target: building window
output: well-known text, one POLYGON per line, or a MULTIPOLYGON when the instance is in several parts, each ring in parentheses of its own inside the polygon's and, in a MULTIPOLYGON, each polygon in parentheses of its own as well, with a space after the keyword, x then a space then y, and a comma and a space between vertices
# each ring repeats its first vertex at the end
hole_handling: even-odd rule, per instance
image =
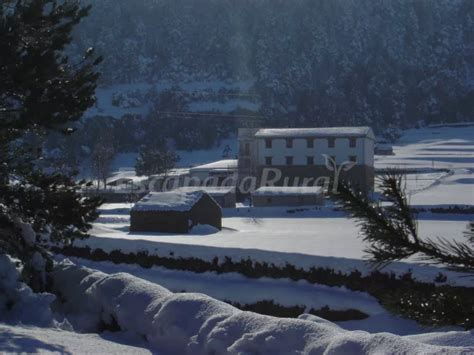
POLYGON ((307 141, 307 148, 314 148, 314 139, 310 138, 308 138, 307 141))
POLYGON ((287 156, 286 159, 286 165, 290 166, 293 165, 293 157, 291 156, 287 156))
POLYGON ((349 146, 350 148, 354 148, 356 147, 357 139, 355 138, 349 138, 349 146))
POLYGON ((351 156, 349 156, 349 161, 352 162, 356 163, 357 161, 357 156, 353 155, 351 156))
POLYGON ((272 147, 272 139, 265 139, 265 146, 267 149, 271 149, 272 147))
POLYGON ((272 157, 265 157, 265 164, 269 166, 273 165, 272 164, 272 157))
POLYGON ((328 147, 330 148, 334 148, 335 146, 335 138, 328 138, 328 147))
POLYGON ((307 159, 307 165, 314 165, 314 157, 312 156, 308 156, 307 159))
POLYGON ((286 140, 286 147, 289 148, 293 148, 293 139, 289 138, 287 139, 286 140))

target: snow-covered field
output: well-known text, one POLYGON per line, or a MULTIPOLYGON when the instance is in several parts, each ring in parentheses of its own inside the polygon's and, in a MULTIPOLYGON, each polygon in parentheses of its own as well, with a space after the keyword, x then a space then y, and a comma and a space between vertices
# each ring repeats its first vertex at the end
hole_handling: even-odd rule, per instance
POLYGON ((411 204, 419 206, 465 205, 474 205, 474 123, 463 127, 439 127, 408 130, 393 146, 395 155, 391 156, 380 156, 375 159, 375 169, 394 168, 400 168, 414 171, 408 175, 407 187, 411 194, 411 204))
MULTIPOLYGON (((357 269, 368 272, 368 266, 364 262, 364 244, 358 236, 359 230, 355 222, 342 213, 333 211, 330 205, 322 208, 309 208, 305 211, 293 211, 288 208, 253 208, 241 207, 224 210, 223 230, 212 234, 193 233, 189 235, 129 233, 129 204, 108 204, 101 207, 101 216, 94 226, 91 239, 77 242, 78 246, 88 246, 109 251, 117 249, 127 252, 146 250, 153 253, 186 257, 197 257, 210 260, 216 256, 221 257, 228 256, 238 260, 248 258, 281 264, 288 262, 302 267, 325 266, 347 271, 357 269)), ((376 168, 398 167, 409 168, 413 171, 407 175, 407 187, 412 205, 426 209, 437 207, 455 205, 474 206, 474 125, 466 127, 448 127, 408 130, 394 147, 395 155, 377 157, 376 168)), ((474 219, 472 214, 439 214, 424 212, 419 215, 419 230, 423 237, 445 237, 462 239, 468 222, 474 219)), ((432 281, 440 269, 404 263, 394 263, 388 268, 401 273, 412 269, 419 279, 432 281)), ((448 281, 457 284, 471 283, 469 279, 456 277, 448 281)))

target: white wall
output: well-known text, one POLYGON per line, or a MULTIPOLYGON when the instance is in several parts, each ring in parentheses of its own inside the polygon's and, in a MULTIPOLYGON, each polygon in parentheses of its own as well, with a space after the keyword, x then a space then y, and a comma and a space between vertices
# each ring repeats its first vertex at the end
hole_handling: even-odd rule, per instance
POLYGON ((286 148, 286 139, 278 138, 272 139, 272 149, 266 148, 265 139, 259 137, 258 142, 258 165, 265 165, 265 157, 272 156, 273 158, 272 165, 286 165, 286 156, 293 156, 293 165, 307 165, 307 156, 314 156, 315 165, 325 165, 325 160, 322 154, 326 154, 330 156, 335 156, 337 165, 349 160, 349 156, 357 156, 357 164, 373 166, 373 141, 368 138, 357 138, 356 147, 350 148, 348 138, 336 138, 335 148, 328 148, 328 140, 323 138, 315 138, 313 148, 307 148, 307 140, 304 138, 297 138, 293 139, 293 148, 286 148))

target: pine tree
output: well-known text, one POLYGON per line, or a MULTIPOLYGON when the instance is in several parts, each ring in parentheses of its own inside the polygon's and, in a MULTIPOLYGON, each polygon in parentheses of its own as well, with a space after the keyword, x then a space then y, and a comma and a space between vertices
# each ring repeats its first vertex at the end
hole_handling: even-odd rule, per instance
POLYGON ((455 270, 474 274, 474 240, 473 223, 470 224, 470 228, 466 233, 466 243, 451 239, 439 237, 435 239, 421 238, 418 233, 416 217, 409 204, 403 185, 403 175, 395 170, 387 171, 381 179, 381 190, 387 206, 383 205, 378 201, 372 201, 366 196, 347 185, 340 186, 338 194, 334 195, 358 222, 361 229, 363 240, 369 244, 366 250, 370 262, 376 266, 383 266, 391 262, 414 256, 426 263, 445 265, 455 270))
POLYGON ((94 103, 94 94, 98 77, 96 67, 101 61, 90 48, 79 61, 72 64, 64 53, 65 48, 72 40, 71 34, 75 26, 88 14, 90 7, 81 7, 77 1, 31 0, 5 0, 0 7, 0 125, 0 252, 9 254, 23 261, 25 278, 35 290, 43 290, 45 286, 45 268, 51 265, 50 255, 42 242, 69 243, 75 238, 86 238, 91 221, 97 217, 96 208, 100 202, 96 199, 83 199, 78 192, 86 182, 76 183, 72 177, 58 172, 48 172, 41 168, 41 147, 32 145, 28 138, 31 133, 41 137, 53 130, 68 133, 72 132, 71 123, 78 120, 86 109, 94 103))
POLYGON ((156 144, 143 146, 136 161, 135 169, 138 176, 164 175, 166 176, 170 170, 174 168, 176 164, 179 160, 179 156, 174 152, 168 149, 165 143, 163 142, 156 144))

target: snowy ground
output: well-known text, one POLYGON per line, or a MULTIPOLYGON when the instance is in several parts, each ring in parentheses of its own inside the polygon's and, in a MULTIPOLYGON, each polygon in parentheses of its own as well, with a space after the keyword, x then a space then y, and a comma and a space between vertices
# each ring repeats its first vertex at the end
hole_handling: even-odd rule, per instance
POLYGON ((408 175, 407 187, 411 194, 411 203, 418 206, 467 205, 474 205, 474 124, 464 127, 444 127, 417 129, 408 130, 394 145, 394 156, 382 156, 376 157, 375 164, 376 169, 391 168, 395 167, 414 171, 408 175))
POLYGON ((51 328, 42 328, 13 325, 0 324, 0 353, 14 353, 49 354, 53 353, 68 354, 147 354, 158 353, 143 347, 129 345, 125 345, 127 336, 120 336, 116 334, 82 334, 51 328))
MULTIPOLYGON (((286 208, 240 208, 224 210, 223 230, 217 233, 184 235, 129 233, 129 204, 102 205, 101 216, 94 225, 91 238, 76 244, 80 246, 86 245, 108 251, 116 249, 127 251, 147 250, 153 253, 186 257, 193 256, 208 260, 216 256, 227 256, 237 259, 248 258, 281 264, 288 262, 304 267, 315 266, 326 266, 348 271, 354 269, 369 270, 362 260, 364 245, 358 235, 358 228, 354 222, 341 213, 335 212, 328 206, 321 209, 310 209, 302 212, 288 213, 286 208)), ((376 168, 397 167, 409 168, 413 170, 407 177, 407 186, 412 204, 418 207, 428 208, 450 205, 474 205, 474 125, 467 127, 449 127, 409 130, 394 147, 395 156, 377 156, 376 168)), ((447 236, 451 238, 462 238, 468 222, 474 218, 471 214, 436 214, 427 212, 419 215, 420 234, 424 237, 447 236)), ((440 270, 436 268, 415 266, 419 279, 431 281, 440 270)), ((415 267, 408 263, 394 263, 389 268, 398 272, 404 272, 415 267)), ((194 157, 191 152, 187 160, 198 164, 205 152, 198 152, 194 157)), ((457 277, 449 281, 458 284, 470 284, 469 279, 457 277)))
MULTIPOLYGON (((107 262, 96 262, 75 258, 70 258, 74 263, 110 274, 124 272, 162 286, 173 292, 189 292, 202 293, 223 301, 237 302, 241 304, 252 304, 259 301, 268 301, 272 300, 277 304, 288 307, 299 306, 306 306, 306 311, 312 309, 320 309, 326 306, 333 310, 357 309, 370 316, 366 320, 335 322, 341 327, 348 330, 364 330, 372 333, 379 332, 388 332, 399 335, 405 335, 418 334, 435 331, 419 325, 414 321, 402 319, 389 313, 380 305, 376 299, 363 292, 355 292, 342 287, 332 287, 310 284, 305 281, 296 281, 264 278, 256 279, 249 279, 241 275, 231 273, 218 275, 210 272, 200 274, 191 272, 171 270, 159 267, 154 267, 146 269, 136 265, 117 265, 107 262)), ((457 330, 462 330, 452 327, 444 329, 457 330)))
MULTIPOLYGON (((314 267, 328 267, 347 272, 357 269, 366 273, 371 270, 364 261, 364 244, 358 236, 359 231, 354 221, 340 213, 327 209, 288 213, 286 208, 248 208, 228 209, 224 211, 223 230, 216 233, 207 234, 198 232, 184 235, 156 233, 129 233, 129 204, 109 204, 103 206, 100 217, 91 232, 92 237, 83 241, 76 241, 75 246, 88 246, 106 251, 119 250, 126 252, 134 252, 145 250, 162 256, 187 257, 198 257, 205 260, 211 260, 216 256, 222 258, 227 256, 237 260, 249 258, 256 260, 283 265, 287 262, 305 268, 314 267)), ((421 235, 426 237, 451 236, 462 240, 470 215, 437 215, 426 213, 421 215, 419 227, 421 235)), ((439 268, 403 263, 393 263, 387 268, 400 274, 412 270, 417 279, 431 282, 439 272, 439 268)), ((459 285, 470 285, 473 280, 445 271, 449 275, 453 275, 449 282, 459 285)))
MULTIPOLYGON (((104 273, 63 262, 52 275, 54 286, 64 297, 63 310, 79 323, 73 321, 73 324, 84 324, 84 318, 89 325, 96 324, 97 320, 114 318, 122 330, 146 340, 149 345, 171 354, 303 354, 330 353, 339 354, 378 353, 444 353, 453 354, 474 352, 472 332, 458 331, 401 336, 385 333, 374 334, 362 331, 348 331, 331 322, 308 314, 301 315, 299 319, 277 318, 242 311, 202 294, 194 293, 174 293, 163 287, 123 273, 104 273)), ((384 318, 366 321, 375 324, 384 318)))

